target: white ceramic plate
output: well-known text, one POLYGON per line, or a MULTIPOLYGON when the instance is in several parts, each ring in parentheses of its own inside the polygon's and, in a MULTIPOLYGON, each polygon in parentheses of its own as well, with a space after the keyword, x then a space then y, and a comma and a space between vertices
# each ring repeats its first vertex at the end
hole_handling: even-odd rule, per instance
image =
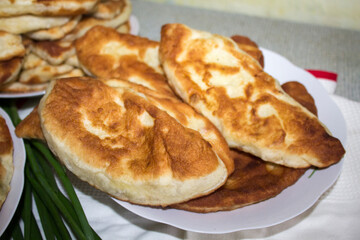
POLYGON ((0 108, 0 115, 5 119, 11 135, 13 141, 14 151, 13 159, 14 165, 14 173, 11 182, 10 186, 11 188, 5 201, 0 211, 0 236, 2 235, 12 218, 15 212, 21 197, 24 183, 24 177, 25 155, 25 151, 24 144, 22 139, 17 137, 14 132, 14 127, 9 117, 4 110, 0 108))
MULTIPOLYGON (((0 92, 0 98, 25 98, 41 96, 45 94, 45 91, 35 91, 37 92, 19 93, 4 93, 0 92)), ((130 33, 134 35, 138 35, 140 29, 140 25, 138 20, 136 16, 132 15, 131 15, 129 19, 130 23, 130 33)))
MULTIPOLYGON (((241 230, 262 228, 267 227, 281 223, 297 216, 312 206, 319 198, 335 181, 338 177, 342 168, 343 160, 338 163, 326 169, 316 171, 314 175, 310 178, 309 177, 313 170, 309 170, 292 186, 287 188, 274 198, 255 204, 231 211, 202 214, 173 209, 166 209, 166 210, 140 206, 113 199, 130 211, 138 215, 151 220, 171 225, 185 230, 204 233, 227 233, 241 230)), ((345 145, 346 141, 346 128, 345 121, 340 111, 321 84, 311 74, 296 66, 283 57, 269 50, 262 49, 265 61, 265 71, 277 79, 282 83, 294 80, 303 84, 314 98, 318 109, 318 114, 320 119, 341 142, 345 145)))
POLYGON ((0 92, 0 98, 25 98, 32 97, 41 96, 46 92, 44 91, 35 91, 37 92, 20 93, 4 93, 0 92))
POLYGON ((136 16, 132 15, 131 15, 129 19, 130 23, 130 33, 133 35, 137 35, 139 34, 140 26, 139 22, 136 16))

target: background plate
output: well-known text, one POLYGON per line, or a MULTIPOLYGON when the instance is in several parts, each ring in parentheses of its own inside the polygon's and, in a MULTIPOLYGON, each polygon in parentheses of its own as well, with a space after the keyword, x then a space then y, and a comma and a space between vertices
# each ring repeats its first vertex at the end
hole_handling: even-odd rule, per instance
MULTIPOLYGON (((342 168, 343 160, 328 168, 316 171, 314 175, 310 178, 309 177, 313 170, 309 170, 293 185, 283 191, 275 197, 265 201, 231 211, 202 214, 173 209, 160 209, 136 205, 114 199, 119 204, 130 211, 138 215, 151 220, 171 225, 185 230, 204 233, 227 233, 241 230, 261 228, 272 226, 281 223, 297 216, 312 206, 319 198, 335 181, 338 177, 342 168)), ((265 71, 277 79, 281 84, 288 81, 297 81, 303 84, 314 98, 318 111, 319 118, 328 128, 332 132, 334 136, 340 139, 344 146, 346 143, 346 126, 345 121, 339 109, 318 80, 309 73, 294 65, 284 57, 269 50, 262 48, 265 61, 265 71)))
POLYGON ((134 35, 138 35, 140 30, 140 25, 138 20, 136 16, 132 15, 131 15, 129 19, 130 25, 130 34, 134 35))
POLYGON ((14 127, 9 117, 4 110, 0 107, 0 114, 5 120, 9 129, 13 141, 14 151, 13 159, 14 163, 14 173, 11 182, 10 186, 11 188, 5 201, 0 211, 0 236, 2 235, 12 218, 14 214, 20 200, 22 193, 24 182, 24 177, 25 155, 25 151, 24 144, 22 139, 17 137, 14 132, 14 127))

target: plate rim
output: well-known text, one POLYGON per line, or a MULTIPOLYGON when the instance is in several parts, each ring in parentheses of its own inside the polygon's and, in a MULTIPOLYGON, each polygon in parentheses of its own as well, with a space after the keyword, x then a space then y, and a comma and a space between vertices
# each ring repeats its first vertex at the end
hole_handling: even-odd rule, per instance
POLYGON ((6 229, 12 218, 17 208, 21 198, 24 185, 24 180, 25 178, 24 173, 25 161, 26 157, 24 143, 22 138, 18 138, 15 134, 15 128, 10 118, 6 112, 0 107, 0 114, 5 120, 10 132, 12 139, 14 148, 13 153, 14 173, 10 185, 11 188, 3 205, 0 211, 0 237, 6 229))
POLYGON ((6 92, 4 93, 0 92, 0 99, 3 98, 13 98, 11 99, 20 98, 27 98, 40 96, 45 94, 45 90, 41 90, 43 91, 38 91, 23 93, 10 93, 6 92))

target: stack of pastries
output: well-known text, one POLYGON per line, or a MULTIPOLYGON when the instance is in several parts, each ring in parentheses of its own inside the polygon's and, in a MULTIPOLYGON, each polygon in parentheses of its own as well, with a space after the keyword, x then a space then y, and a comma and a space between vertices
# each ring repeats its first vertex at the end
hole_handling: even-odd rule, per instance
POLYGON ((169 207, 202 213, 235 209, 274 197, 287 187, 295 183, 309 167, 325 168, 340 161, 345 152, 342 145, 317 118, 314 100, 300 83, 290 82, 280 86, 277 80, 263 71, 263 56, 256 43, 244 36, 237 35, 230 38, 193 29, 181 24, 167 24, 162 27, 160 42, 124 33, 102 26, 94 27, 74 43, 79 66, 89 76, 60 79, 51 82, 39 104, 16 128, 16 134, 20 137, 42 139, 63 164, 79 178, 118 199, 141 205, 169 207))
POLYGON ((84 73, 79 66, 76 55, 74 45, 75 40, 83 35, 92 27, 98 25, 110 27, 125 33, 131 32, 129 20, 132 9, 131 0, 61 0, 45 1, 5 0, 0 2, 0 92, 9 93, 24 93, 45 90, 49 82, 55 78, 84 76, 84 73))

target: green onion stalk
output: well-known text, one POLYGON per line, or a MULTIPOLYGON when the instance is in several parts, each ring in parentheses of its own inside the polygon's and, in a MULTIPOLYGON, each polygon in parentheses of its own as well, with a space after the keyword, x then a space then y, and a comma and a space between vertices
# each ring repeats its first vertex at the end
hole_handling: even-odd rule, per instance
MULTIPOLYGON (((7 239, 9 235, 14 239, 42 239, 42 236, 32 211, 32 199, 34 199, 38 211, 44 234, 46 239, 72 239, 68 229, 70 229, 72 233, 77 239, 92 240, 99 240, 100 238, 90 225, 72 184, 67 175, 64 167, 56 159, 52 153, 44 143, 36 140, 24 140, 26 153, 25 176, 25 181, 23 194, 17 210, 5 233, 1 236, 0 240, 7 239), (55 179, 54 172, 65 189, 66 195, 59 189, 55 179), (23 218, 24 228, 23 234, 19 225, 20 218, 23 218)), ((21 121, 16 108, 14 101, 4 103, 1 102, 2 108, 7 112, 16 127, 21 121)))

